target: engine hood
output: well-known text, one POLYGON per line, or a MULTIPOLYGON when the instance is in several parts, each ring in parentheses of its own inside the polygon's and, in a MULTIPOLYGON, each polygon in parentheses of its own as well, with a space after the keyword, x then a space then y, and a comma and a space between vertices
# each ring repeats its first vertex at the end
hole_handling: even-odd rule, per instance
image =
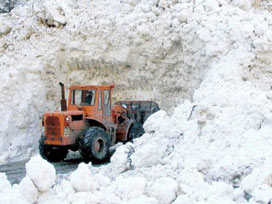
POLYGON ((83 115, 84 113, 83 111, 75 110, 73 111, 64 111, 48 112, 44 113, 44 116, 61 116, 59 115, 66 116, 79 115, 83 115))

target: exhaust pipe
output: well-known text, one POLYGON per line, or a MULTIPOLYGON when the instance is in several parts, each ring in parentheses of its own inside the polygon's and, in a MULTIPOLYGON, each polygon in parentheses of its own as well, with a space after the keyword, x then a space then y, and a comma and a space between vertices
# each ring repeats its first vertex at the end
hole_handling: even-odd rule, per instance
POLYGON ((64 85, 63 83, 59 82, 59 84, 61 87, 61 101, 60 99, 61 107, 61 111, 67 111, 67 102, 65 98, 65 94, 64 85))

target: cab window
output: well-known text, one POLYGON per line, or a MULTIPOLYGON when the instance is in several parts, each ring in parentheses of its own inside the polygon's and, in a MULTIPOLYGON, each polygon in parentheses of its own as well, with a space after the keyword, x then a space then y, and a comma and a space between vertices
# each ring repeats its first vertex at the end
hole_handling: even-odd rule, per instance
POLYGON ((84 105, 82 106, 94 105, 95 103, 95 99, 96 91, 94 90, 73 90, 72 93, 72 99, 71 104, 74 105, 84 105))

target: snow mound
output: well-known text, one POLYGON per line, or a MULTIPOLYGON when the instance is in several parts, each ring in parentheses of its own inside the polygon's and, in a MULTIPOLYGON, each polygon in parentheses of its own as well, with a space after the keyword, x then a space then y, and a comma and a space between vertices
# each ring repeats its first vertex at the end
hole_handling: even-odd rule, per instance
POLYGON ((177 182, 173 179, 168 177, 162 177, 155 181, 154 182, 151 187, 147 190, 147 192, 150 197, 154 197, 163 204, 167 204, 170 203, 176 199, 177 192, 178 190, 178 186, 177 182))
POLYGON ((116 194, 126 200, 129 200, 137 197, 142 195, 144 193, 145 189, 146 182, 144 178, 140 177, 132 177, 126 178, 118 177, 114 183, 112 184, 116 194))
POLYGON ((92 175, 89 169, 87 164, 81 163, 78 166, 77 170, 74 171, 70 176, 70 181, 73 187, 76 191, 88 191, 92 192, 96 190, 98 187, 98 185, 95 176, 92 175))
MULTIPOLYGON (((56 178, 56 171, 53 165, 46 161, 47 160, 42 159, 40 155, 39 155, 32 157, 29 162, 26 163, 26 173, 38 190, 43 192, 48 190, 52 187, 55 182, 56 178)), ((30 183, 27 178, 22 185, 30 185, 31 187, 31 183, 30 183)), ((33 192, 35 191, 33 188, 33 192)))
POLYGON ((10 192, 6 192, 0 193, 1 200, 0 203, 3 204, 8 204, 6 203, 13 204, 17 204, 19 202, 21 204, 30 204, 30 202, 26 201, 23 196, 19 193, 12 191, 10 192))
POLYGON ((31 180, 27 175, 26 178, 25 176, 21 182, 20 182, 19 186, 21 194, 25 196, 26 200, 27 200, 31 203, 35 203, 37 200, 38 196, 38 192, 37 188, 36 188, 31 180))
POLYGON ((0 204, 7 204, 5 203, 15 204, 19 202, 19 203, 26 204, 30 204, 20 192, 20 190, 17 184, 16 184, 12 186, 11 185, 7 179, 6 175, 4 173, 0 173, 0 204))
POLYGON ((121 173, 125 171, 130 169, 131 167, 131 161, 130 156, 134 151, 133 147, 129 143, 125 146, 118 147, 114 154, 111 158, 110 160, 112 168, 112 170, 116 172, 117 173, 121 173))

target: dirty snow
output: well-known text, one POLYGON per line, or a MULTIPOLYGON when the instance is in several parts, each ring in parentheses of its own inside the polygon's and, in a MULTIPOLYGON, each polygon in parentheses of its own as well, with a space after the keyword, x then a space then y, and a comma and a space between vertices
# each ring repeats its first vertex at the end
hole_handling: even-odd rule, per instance
POLYGON ((53 203, 149 203, 166 204, 173 203, 222 204, 243 203, 260 204, 272 202, 272 165, 271 161, 272 149, 272 93, 271 89, 272 79, 272 29, 271 2, 266 0, 260 1, 251 0, 239 1, 215 0, 178 1, 162 0, 158 1, 128 0, 120 2, 110 1, 57 1, 46 0, 42 1, 29 1, 25 7, 14 9, 10 15, 2 15, 0 23, 0 64, 1 68, 0 87, 3 97, 0 98, 0 118, 3 122, 0 127, 0 162, 5 162, 9 159, 30 156, 41 129, 38 119, 45 110, 56 108, 58 102, 57 83, 60 79, 67 84, 92 82, 93 83, 109 83, 114 79, 117 89, 114 99, 153 99, 158 101, 163 108, 173 111, 160 111, 152 115, 144 125, 146 134, 131 143, 118 147, 109 164, 99 167, 94 167, 90 164, 80 164, 76 171, 62 179, 56 179, 55 168, 38 156, 32 158, 26 166, 28 176, 18 185, 10 185, 4 174, 0 174, 0 196, 8 204, 19 198, 22 202, 53 203), (21 190, 28 187, 28 191, 21 190))

